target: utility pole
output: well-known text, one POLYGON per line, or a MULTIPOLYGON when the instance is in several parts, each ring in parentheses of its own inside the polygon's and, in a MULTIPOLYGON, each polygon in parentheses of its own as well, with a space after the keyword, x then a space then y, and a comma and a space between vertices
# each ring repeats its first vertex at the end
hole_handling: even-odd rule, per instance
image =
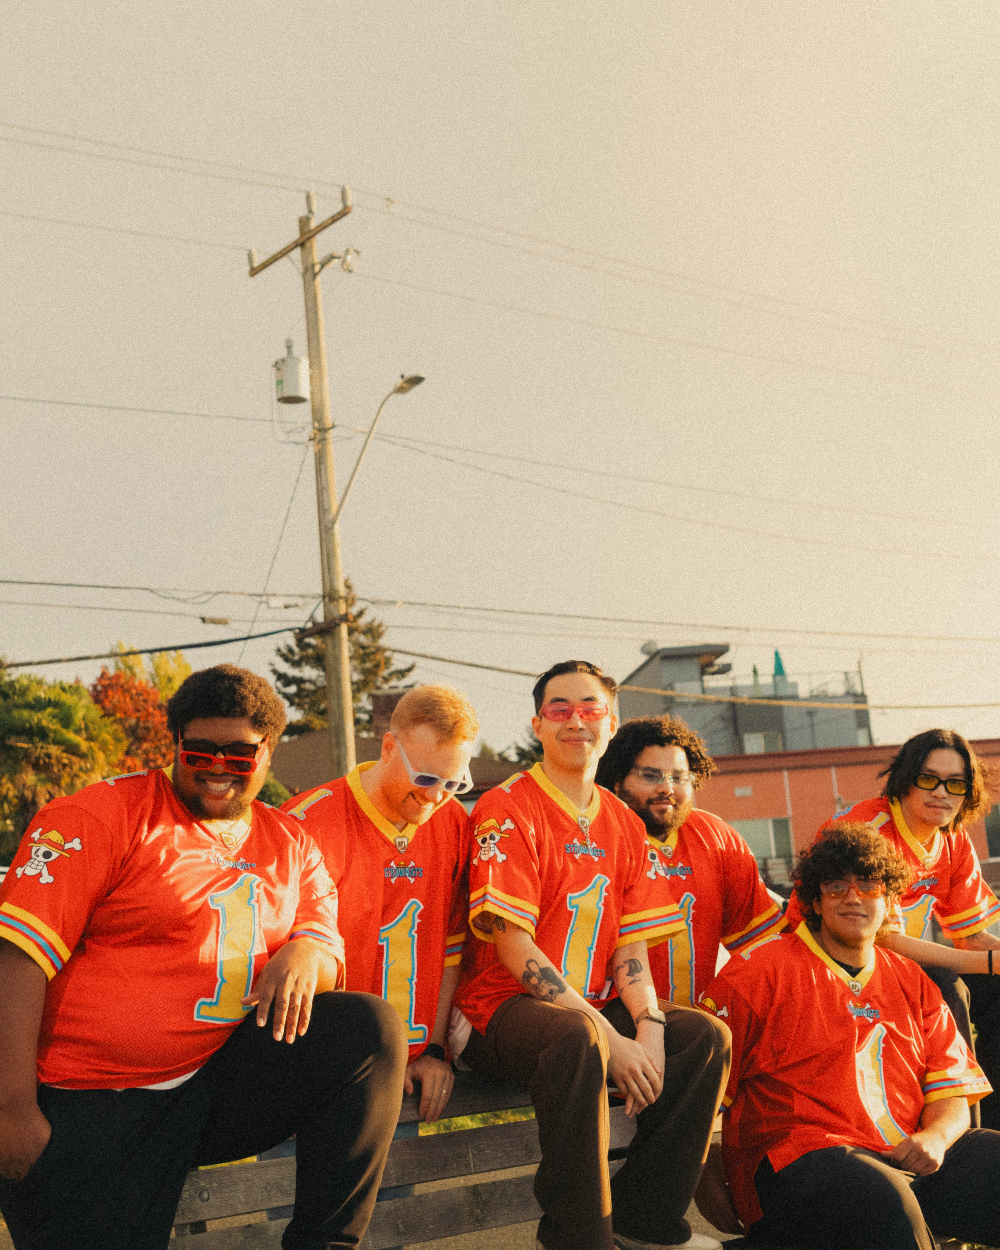
POLYGON ((258 265, 254 250, 249 253, 250 274, 252 278, 296 248, 300 248, 308 348, 312 426, 314 449, 323 598, 323 623, 299 636, 325 635, 325 666, 330 750, 336 777, 345 775, 356 765, 352 690, 351 686, 347 611, 340 542, 327 365, 322 305, 319 275, 332 260, 341 260, 347 269, 352 249, 348 249, 342 257, 333 254, 317 262, 315 238, 319 233, 351 212, 350 188, 342 187, 342 210, 315 225, 315 193, 307 193, 307 215, 298 218, 298 238, 258 265))

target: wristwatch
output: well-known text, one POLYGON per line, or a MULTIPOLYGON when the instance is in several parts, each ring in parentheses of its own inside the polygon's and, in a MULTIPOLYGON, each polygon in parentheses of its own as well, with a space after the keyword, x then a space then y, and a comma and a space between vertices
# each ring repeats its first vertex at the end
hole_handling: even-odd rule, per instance
POLYGON ((665 1013, 659 1009, 653 1009, 646 1007, 634 1020, 636 1026, 642 1021, 647 1019, 657 1023, 665 1027, 666 1019, 665 1013))

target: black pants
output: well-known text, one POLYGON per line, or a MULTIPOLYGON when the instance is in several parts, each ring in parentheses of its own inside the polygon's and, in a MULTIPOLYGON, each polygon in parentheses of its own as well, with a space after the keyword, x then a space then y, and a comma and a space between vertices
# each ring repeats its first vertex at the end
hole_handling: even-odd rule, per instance
POLYGON ((942 1166, 930 1176, 918 1177, 890 1166, 881 1155, 863 1149, 839 1146, 810 1152, 776 1173, 766 1157, 756 1172, 755 1185, 764 1218, 751 1226, 748 1237, 753 1244, 800 1247, 804 1250, 935 1250, 933 1234, 995 1246, 1000 1245, 1000 1133, 975 1128, 965 1133, 947 1152, 942 1166))
POLYGON ((281 1241, 285 1250, 322 1250, 357 1247, 367 1227, 398 1114, 407 1052, 398 1015, 385 1001, 367 994, 327 993, 316 996, 309 1030, 291 1045, 273 1040, 270 1025, 259 1029, 252 1012, 200 1071, 170 1092, 39 1089, 39 1105, 52 1126, 52 1139, 23 1182, 0 1181, 0 1206, 17 1250, 165 1250, 187 1172, 193 1167, 251 1157, 297 1133, 296 1209, 281 1241))
MULTIPOLYGON (((666 1245, 687 1242, 691 1229, 683 1217, 697 1184, 708 1149, 714 1117, 729 1071, 731 1038, 725 1026, 701 1011, 677 1006, 667 1011, 664 1085, 659 1100, 637 1117, 637 1128, 626 1163, 609 1184, 608 1153, 607 1042, 604 1030, 583 1013, 517 995, 501 1005, 491 1018, 485 1035, 473 1030, 462 1057, 474 1069, 501 1080, 527 1084, 536 1112, 542 1156, 535 1180, 535 1195, 543 1211, 537 1235, 546 1250, 612 1250, 612 1231, 634 1238, 666 1245)), ((634 1038, 636 1029, 620 1000, 613 1000, 603 1013, 621 1034, 634 1038)))
POLYGON ((997 1092, 988 1096, 971 1109, 973 1127, 1000 1129, 1000 975, 970 974, 960 977, 950 969, 939 967, 926 967, 925 971, 938 987, 954 1017, 964 1039, 974 1049, 978 1063, 997 1092), (976 1039, 973 1047, 972 1024, 976 1029, 976 1039))

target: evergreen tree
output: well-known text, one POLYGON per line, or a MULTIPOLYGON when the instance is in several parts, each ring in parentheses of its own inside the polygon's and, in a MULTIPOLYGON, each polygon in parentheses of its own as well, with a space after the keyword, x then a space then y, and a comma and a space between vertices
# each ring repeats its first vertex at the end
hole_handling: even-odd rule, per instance
POLYGON ((36 810, 54 797, 75 792, 83 786, 115 774, 126 745, 125 735, 114 721, 104 716, 81 683, 51 682, 31 674, 8 678, 0 670, 0 863, 9 863, 21 837, 36 810))
MULTIPOLYGON (((345 582, 347 610, 351 618, 348 624, 348 633, 355 730, 370 729, 372 724, 370 695, 400 681, 412 672, 415 665, 395 666, 393 654, 383 642, 387 626, 377 618, 367 618, 368 609, 356 611, 356 595, 350 581, 345 582)), ((325 636, 320 635, 277 646, 277 658, 286 668, 270 666, 276 688, 298 717, 290 722, 285 732, 287 737, 327 728, 327 708, 325 666, 325 636)))
POLYGON ((542 761, 543 751, 542 745, 530 727, 525 741, 517 741, 508 746, 501 756, 519 765, 528 770, 534 763, 542 761))

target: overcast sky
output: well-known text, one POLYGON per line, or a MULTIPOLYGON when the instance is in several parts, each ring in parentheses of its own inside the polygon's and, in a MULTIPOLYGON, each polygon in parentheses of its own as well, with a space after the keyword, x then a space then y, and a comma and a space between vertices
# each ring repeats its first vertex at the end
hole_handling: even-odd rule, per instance
MULTIPOLYGON (((0 226, 3 232, 3 578, 307 596, 319 589, 313 468, 298 410, 274 405, 272 364, 290 335, 304 354, 301 279, 288 260, 249 280, 244 250, 267 254, 294 238, 309 186, 328 216, 348 182, 357 208, 318 240, 320 252, 360 250, 355 274, 330 266, 323 278, 334 422, 365 427, 399 373, 423 372, 427 383, 386 407, 384 434, 423 443, 375 442, 341 523, 346 567, 361 596, 540 614, 378 607, 396 647, 533 672, 571 655, 595 659, 620 679, 640 662, 640 643, 731 642, 735 672, 770 671, 774 646, 805 691, 862 660, 873 704, 1000 704, 997 599, 998 136, 1000 12, 994 4, 943 0, 572 3, 311 0, 61 4, 51 0, 1 0, 8 55, 0 91, 0 226), (207 414, 176 417, 71 404, 207 414)), ((157 647, 251 632, 254 597, 178 602, 149 594, 0 584, 0 652, 15 661, 103 651, 119 638, 157 647), (232 617, 231 627, 202 625, 200 614, 232 617)), ((502 748, 528 724, 530 680, 422 660, 417 676, 461 685, 478 705, 486 741, 502 748)), ((951 724, 974 737, 1000 736, 1000 710, 874 712, 875 741, 893 742, 932 724, 951 724)), ((237 658, 268 675, 273 639, 189 653, 194 666, 237 658)), ((301 622, 313 604, 258 610, 256 630, 301 622)), ((361 442, 344 429, 335 447, 342 486, 361 442)), ((48 677, 93 679, 97 662, 37 668, 48 677)))

